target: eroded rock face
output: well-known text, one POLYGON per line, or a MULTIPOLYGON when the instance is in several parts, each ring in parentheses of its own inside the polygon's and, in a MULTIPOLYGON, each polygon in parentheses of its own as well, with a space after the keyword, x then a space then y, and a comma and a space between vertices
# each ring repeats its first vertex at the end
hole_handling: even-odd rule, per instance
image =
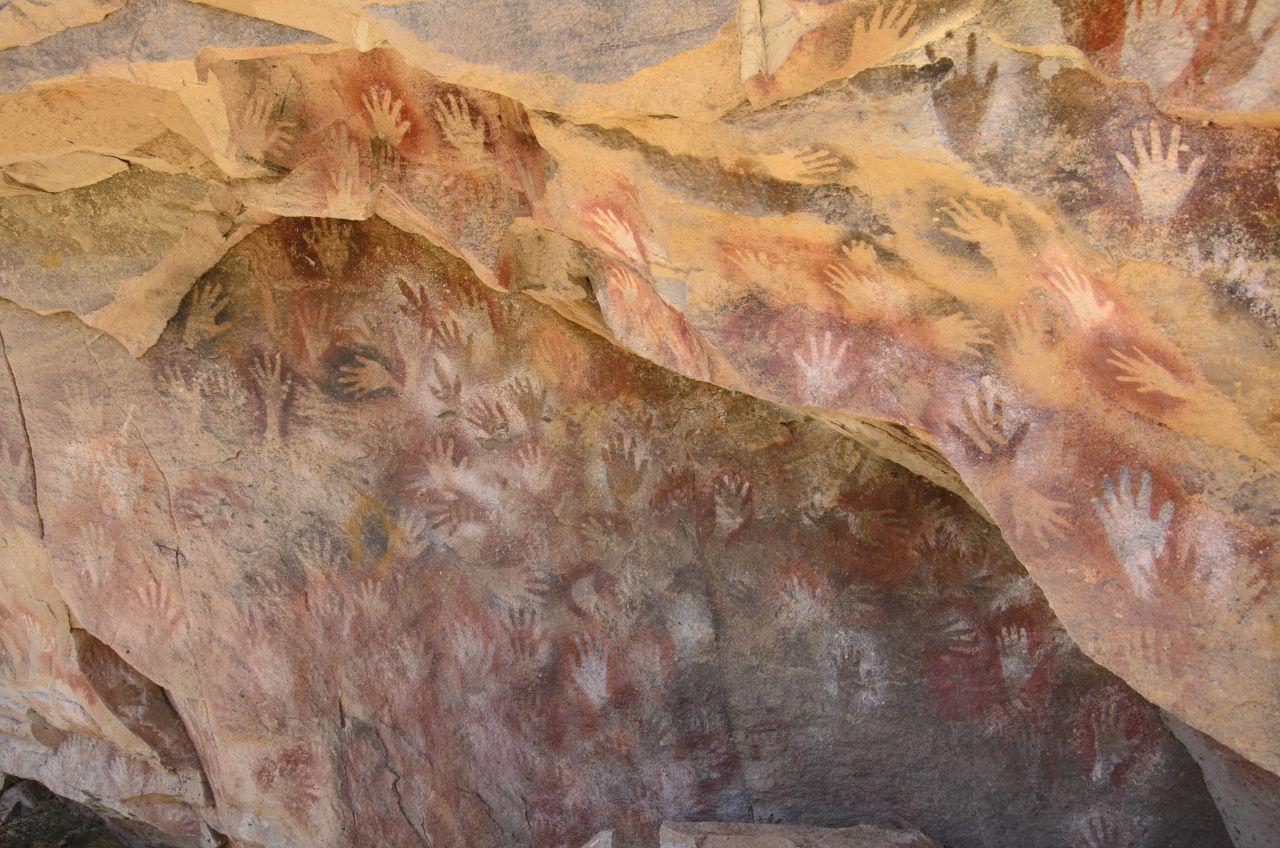
MULTIPOLYGON (((5 474, 0 767, 194 845, 569 845, 610 826, 622 845, 650 844, 662 819, 909 823, 947 844, 1219 845, 1228 840, 1195 764, 1159 718, 1159 706, 1243 759, 1211 780, 1280 769, 1276 610, 1277 435, 1275 242, 1280 212, 1274 7, 1076 3, 882 5, 858 3, 620 4, 191 4, 136 2, 85 28, 68 1, 57 36, 1 51, 0 226, 5 474), (121 41, 135 20, 174 23, 173 41, 121 41), (15 89, 73 71, 82 77, 15 89)), ((1267 821, 1270 779, 1251 779, 1238 821, 1267 821)))
POLYGON ((0 848, 45 848, 50 845, 65 848, 124 848, 124 844, 111 831, 106 822, 82 806, 58 797, 31 781, 14 781, 0 777, 0 837, 0 848))
MULTIPOLYGON (((70 318, 56 323, 8 310, 1 330, 19 386, 40 488, 39 511, 53 579, 79 629, 66 671, 135 749, 118 776, 182 775, 197 750, 209 797, 168 799, 245 844, 572 844, 609 825, 623 845, 648 844, 662 818, 755 818, 833 823, 902 816, 956 844, 1019 844, 1052 827, 1068 840, 1095 818, 1184 845, 1224 844, 1196 769, 1145 701, 1079 653, 994 529, 956 497, 859 447, 836 429, 756 400, 675 377, 613 347, 521 295, 493 293, 448 253, 380 222, 345 223, 283 220, 252 233, 203 279, 161 340, 139 359, 70 318), (346 250, 339 267, 324 268, 333 244, 346 250)), ((14 596, 15 638, 57 640, 58 624, 14 596)), ((83 720, 49 741, 28 734, 52 763, 105 729, 83 720)))
POLYGON ((918 832, 885 829, 865 825, 849 828, 832 829, 760 824, 720 823, 664 823, 660 832, 660 848, 937 848, 939 843, 918 832))

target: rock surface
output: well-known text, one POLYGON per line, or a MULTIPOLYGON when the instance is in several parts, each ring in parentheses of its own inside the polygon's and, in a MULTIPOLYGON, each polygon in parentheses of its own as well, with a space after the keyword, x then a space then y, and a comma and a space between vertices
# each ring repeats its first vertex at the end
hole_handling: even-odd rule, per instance
POLYGON ((572 845, 609 826, 622 846, 650 844, 663 819, 909 823, 948 845, 1228 845, 1228 837, 1184 739, 1233 829, 1273 807, 1280 734, 1280 355, 1276 248, 1280 230, 1280 7, 1277 3, 967 2, 466 3, 12 0, 0 19, 0 431, 6 470, 0 507, 0 768, 190 845, 572 845))
MULTIPOLYGON (((127 848, 102 818, 82 806, 54 795, 37 783, 9 780, 0 775, 0 844, 0 848, 127 848)), ((135 845, 146 844, 139 840, 135 845)))
POLYGON ((845 828, 821 828, 760 824, 722 823, 663 823, 659 835, 661 848, 940 848, 939 843, 920 833, 863 825, 845 828))

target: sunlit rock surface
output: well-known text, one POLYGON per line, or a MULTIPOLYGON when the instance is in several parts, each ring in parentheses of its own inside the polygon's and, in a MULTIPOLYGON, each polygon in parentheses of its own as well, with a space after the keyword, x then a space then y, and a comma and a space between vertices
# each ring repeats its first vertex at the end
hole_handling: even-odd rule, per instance
POLYGON ((1276 252, 1280 228, 1280 2, 803 3, 239 2, 11 0, 0 16, 0 386, 5 498, 0 504, 0 768, 186 845, 578 845, 607 827, 621 846, 654 844, 662 820, 908 825, 947 845, 1227 845, 1274 822, 1279 751, 1280 304, 1276 252))

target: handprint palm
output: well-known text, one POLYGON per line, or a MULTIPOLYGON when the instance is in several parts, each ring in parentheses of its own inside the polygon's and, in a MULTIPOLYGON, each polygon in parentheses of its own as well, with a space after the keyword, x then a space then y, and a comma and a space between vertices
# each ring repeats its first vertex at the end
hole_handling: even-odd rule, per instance
POLYGON ((952 142, 956 144, 968 143, 975 135, 987 112, 998 70, 996 62, 989 65, 981 81, 976 70, 977 58, 977 35, 971 32, 967 41, 965 71, 955 73, 934 88, 933 101, 938 116, 952 142))
POLYGON ((485 125, 481 117, 472 118, 468 102, 462 97, 452 94, 448 94, 436 102, 435 116, 447 142, 469 159, 476 160, 483 156, 485 139, 485 125))
POLYGON ((1184 0, 1137 0, 1130 6, 1121 55, 1121 68, 1125 75, 1143 80, 1158 92, 1173 83, 1191 59, 1197 47, 1186 12, 1184 0))
POLYGON ((1118 488, 1107 475, 1103 477, 1104 495, 1093 501, 1094 508, 1102 522, 1108 541, 1117 560, 1124 569, 1137 595, 1145 599, 1150 597, 1155 576, 1155 565, 1165 548, 1175 508, 1173 501, 1165 502, 1156 514, 1152 514, 1152 473, 1143 470, 1137 492, 1132 488, 1129 468, 1123 466, 1118 473, 1118 488))
POLYGON ((844 360, 849 344, 848 340, 836 342, 831 331, 827 331, 820 337, 815 334, 808 338, 807 352, 794 352, 793 357, 801 373, 802 383, 809 402, 819 403, 839 392, 845 385, 846 379, 843 373, 844 360))
POLYGON ((411 127, 411 123, 400 118, 404 103, 399 99, 392 100, 392 92, 387 88, 374 88, 361 96, 362 102, 370 117, 375 135, 397 148, 411 127))
POLYGON ((1114 303, 1097 293, 1090 281, 1074 268, 1064 264, 1055 267, 1048 278, 1055 290, 1059 292, 1067 302, 1077 320, 1083 328, 1088 329, 1106 320, 1111 314, 1114 308, 1114 303))
POLYGON ((1172 130, 1166 151, 1157 122, 1149 123, 1150 145, 1146 147, 1138 128, 1133 128, 1132 136, 1137 164, 1118 151, 1116 157, 1136 189, 1144 218, 1155 223, 1166 221, 1174 215, 1190 191, 1205 161, 1205 155, 1196 156, 1183 171, 1179 163, 1179 153, 1181 149, 1181 127, 1176 124, 1172 130))
POLYGON ((613 210, 601 208, 593 211, 589 219, 596 230, 618 254, 634 263, 642 266, 647 264, 643 249, 632 226, 626 222, 613 210))
POLYGON ((1000 271, 1014 265, 1021 259, 1021 252, 1006 212, 1000 211, 998 217, 989 216, 971 199, 952 200, 943 211, 952 219, 952 227, 943 227, 942 232, 965 241, 976 243, 986 258, 1000 271))
POLYGON ((868 16, 854 21, 848 61, 840 76, 851 76, 864 69, 872 67, 891 58, 904 49, 918 31, 918 24, 911 23, 917 8, 914 3, 908 4, 900 2, 890 7, 885 3, 877 6, 874 12, 868 16))
POLYGON ((961 313, 954 313, 935 320, 931 325, 937 342, 943 350, 954 355, 969 355, 978 356, 982 355, 981 347, 993 347, 989 330, 977 322, 961 313))
POLYGON ((214 340, 229 328, 229 323, 217 320, 228 304, 228 298, 224 292, 222 286, 216 283, 207 283, 200 286, 193 292, 184 326, 183 337, 184 348, 193 349, 203 343, 214 340))
POLYGON ((1176 399, 1184 400, 1191 399, 1193 392, 1166 369, 1151 359, 1149 355, 1139 348, 1134 347, 1132 356, 1112 347, 1113 358, 1109 358, 1107 362, 1123 372, 1115 378, 1117 382, 1135 385, 1135 391, 1140 394, 1160 393, 1176 399))
POLYGON ((240 149, 253 160, 264 161, 269 157, 277 159, 287 153, 294 140, 293 123, 279 122, 272 115, 279 109, 264 92, 250 98, 240 116, 237 139, 240 149))
POLYGON ((1129 737, 1127 729, 1128 717, 1117 704, 1112 703, 1105 706, 1094 715, 1091 723, 1094 737, 1094 763, 1092 775, 1095 782, 1102 783, 1109 781, 1116 767, 1125 762, 1139 743, 1138 739, 1129 737))

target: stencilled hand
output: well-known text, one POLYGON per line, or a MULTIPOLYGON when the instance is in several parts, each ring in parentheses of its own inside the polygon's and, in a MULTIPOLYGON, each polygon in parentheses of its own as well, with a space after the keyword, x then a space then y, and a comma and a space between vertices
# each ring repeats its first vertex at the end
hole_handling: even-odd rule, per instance
POLYGON ((402 103, 400 99, 393 99, 392 92, 387 88, 374 87, 361 96, 364 107, 369 114, 375 135, 393 147, 399 147, 412 124, 407 120, 401 120, 402 103))
POLYGON ((336 165, 329 175, 330 184, 326 208, 329 214, 346 217, 358 217, 362 211, 359 199, 360 185, 358 164, 344 160, 336 165))
POLYGON ((373 621, 381 621, 389 611, 389 605, 383 590, 383 584, 377 581, 366 579, 359 584, 354 593, 353 598, 355 607, 362 613, 366 620, 373 621))
POLYGON ((1192 571, 1207 597, 1222 604, 1239 606, 1245 608, 1252 607, 1269 588, 1270 581, 1266 564, 1247 553, 1231 549, 1224 555, 1201 555, 1193 548, 1184 555, 1192 566, 1192 571))
POLYGON ((1059 264, 1049 273, 1048 278, 1052 286, 1066 301, 1076 319, 1083 329, 1087 330, 1107 320, 1113 311, 1114 303, 1096 292, 1091 282, 1075 269, 1065 264, 1059 264))
POLYGON ((512 655, 520 664, 534 667, 539 666, 545 661, 549 646, 545 624, 535 605, 507 605, 505 628, 512 655))
POLYGON ((1204 154, 1194 157, 1183 171, 1179 161, 1179 152, 1187 149, 1181 143, 1181 125, 1174 124, 1166 151, 1158 124, 1154 120, 1149 123, 1150 146, 1144 144, 1139 128, 1133 128, 1132 135, 1136 164, 1122 153, 1117 152, 1116 157, 1136 189, 1144 218, 1149 222, 1161 223, 1173 217, 1190 191, 1206 159, 1204 154))
POLYGON ((1084 843, 1084 848, 1132 848, 1122 843, 1122 837, 1119 827, 1109 818, 1101 814, 1092 814, 1079 830, 1084 843))
POLYGON ((475 343, 473 335, 463 327, 455 315, 436 312, 429 317, 429 329, 432 342, 441 348, 445 355, 452 360, 460 360, 464 367, 470 364, 474 353, 475 343))
POLYGON ((781 594, 777 616, 779 621, 789 628, 795 630, 812 624, 825 616, 827 611, 822 592, 808 581, 802 580, 796 576, 792 576, 781 594))
POLYGON ((1010 343, 1011 350, 1020 357, 1037 360, 1049 349, 1046 334, 1046 328, 1041 317, 1035 309, 1028 307, 1015 312, 1009 319, 1010 343))
POLYGON ((906 543, 909 533, 908 520, 894 509, 869 509, 853 510, 836 506, 829 509, 828 514, 836 516, 842 519, 851 537, 867 545, 890 548, 906 543))
POLYGON ((409 559, 416 559, 429 547, 430 541, 427 532, 427 521, 425 517, 407 510, 402 510, 397 515, 389 545, 398 556, 409 559))
POLYGON ((1135 346, 1133 355, 1127 355, 1112 347, 1113 357, 1106 361, 1124 373, 1115 377, 1116 382, 1132 384, 1138 394, 1160 393, 1179 400, 1190 400, 1194 395, 1193 391, 1162 366, 1152 360, 1150 356, 1135 346))
POLYGON ((849 343, 847 339, 836 343, 832 331, 826 331, 820 336, 815 334, 808 337, 806 351, 793 351, 793 358, 801 374, 802 384, 808 400, 819 402, 832 397, 845 387, 847 380, 844 370, 844 362, 849 343))
POLYGON ((638 450, 638 440, 621 435, 614 435, 610 440, 608 446, 601 451, 609 486, 614 496, 620 503, 625 504, 634 496, 641 486, 649 466, 648 460, 641 457, 638 450))
POLYGON ((470 467, 469 458, 462 454, 458 446, 452 438, 438 436, 425 449, 424 456, 428 475, 415 487, 421 492, 430 492, 434 486, 445 487, 459 486, 465 478, 470 467))
POLYGON ((342 385, 344 393, 357 399, 362 399, 368 395, 387 390, 394 393, 400 391, 400 383, 380 360, 357 353, 354 363, 344 365, 339 369, 342 375, 337 380, 342 385))
POLYGON ((347 609, 345 595, 327 579, 323 579, 323 588, 309 592, 308 608, 319 627, 334 635, 345 637, 349 634, 352 623, 353 613, 347 609))
POLYGON ((1058 329, 1048 322, 1043 305, 1033 302, 1028 302, 1016 308, 1007 319, 1007 343, 1004 349, 1009 370, 1016 383, 1028 389, 1041 399, 1061 398, 1072 391, 1070 385, 1046 376, 1057 372, 1061 354, 1056 345, 1058 329))
POLYGON ((918 24, 912 23, 917 7, 914 3, 899 2, 890 7, 887 2, 878 5, 873 13, 854 22, 848 60, 841 76, 852 76, 856 71, 875 66, 890 59, 905 48, 918 31, 918 24))
POLYGON ((860 690, 868 690, 877 684, 878 672, 881 671, 875 649, 868 634, 853 630, 842 629, 833 634, 827 647, 831 660, 834 664, 837 677, 833 684, 837 691, 841 683, 848 683, 860 690))
POLYGON ((79 550, 80 573, 89 585, 96 589, 102 587, 112 573, 117 554, 115 542, 100 524, 88 524, 81 529, 78 546, 79 550))
POLYGON ((506 443, 512 440, 511 429, 507 413, 500 400, 482 397, 474 399, 467 409, 466 420, 487 437, 489 443, 506 443))
POLYGON ((450 93, 436 101, 435 116, 447 142, 460 152, 468 160, 477 161, 483 158, 486 135, 484 120, 479 116, 472 117, 467 99, 455 94, 450 93))
POLYGON ((983 390, 977 394, 964 399, 961 405, 962 415, 960 419, 948 422, 950 429, 965 440, 968 444, 970 454, 984 460, 1010 457, 1022 440, 1030 425, 1025 422, 1015 427, 1005 420, 1002 398, 992 390, 983 390))
POLYGON ((600 640, 594 637, 578 635, 574 640, 575 650, 570 669, 574 682, 598 710, 609 701, 608 686, 608 663, 607 652, 600 640))
POLYGON ((167 634, 174 630, 184 617, 182 611, 176 603, 172 592, 168 585, 153 576, 144 586, 139 586, 135 591, 135 597, 149 620, 158 624, 161 632, 167 634))
POLYGON ((437 530, 448 547, 465 560, 470 560, 483 546, 488 530, 489 519, 482 507, 467 497, 455 494, 449 494, 424 508, 424 514, 432 529, 437 530))
POLYGON ((450 374, 445 362, 443 362, 441 357, 432 357, 432 377, 428 379, 427 385, 428 389, 435 398, 446 405, 454 405, 460 398, 462 389, 460 376, 450 374))
POLYGON ((312 219, 310 226, 302 233, 302 239, 315 261, 308 257, 308 261, 320 267, 326 274, 333 275, 341 274, 346 268, 350 253, 350 226, 348 222, 328 218, 312 219))
POLYGON ((222 286, 217 283, 211 282, 199 285, 192 294, 183 330, 183 346, 189 350, 207 342, 213 341, 230 327, 230 322, 219 321, 218 317, 227 307, 229 300, 222 286))
POLYGON ((1132 666, 1144 668, 1172 678, 1180 677, 1182 673, 1182 664, 1186 657, 1185 643, 1179 645, 1180 640, 1169 631, 1161 628, 1142 627, 1137 630, 1127 632, 1121 645, 1121 653, 1132 666))
POLYGON ((1109 782, 1115 769, 1129 758, 1139 743, 1139 739, 1129 737, 1127 730, 1128 716, 1127 712, 1121 710, 1120 705, 1113 702, 1104 706, 1092 716, 1091 723, 1094 739, 1094 762, 1091 779, 1100 784, 1109 782))
POLYGON ((1251 72, 1262 55, 1264 47, 1280 26, 1280 14, 1272 19, 1255 37, 1252 19, 1258 0, 1245 0, 1241 3, 1231 0, 1206 0, 1204 7, 1204 27, 1191 68, 1199 71, 1201 77, 1197 80, 1211 90, 1224 89, 1238 82, 1251 72))
POLYGON ((619 255, 637 265, 643 267, 647 265, 644 253, 634 229, 612 209, 598 208, 591 213, 590 221, 599 233, 619 255))
POLYGON ((1093 500, 1094 508, 1102 522, 1108 541, 1117 560, 1124 569, 1137 595, 1143 599, 1150 599, 1155 577, 1155 564, 1164 551, 1175 509, 1174 501, 1165 502, 1153 515, 1152 476, 1150 471, 1143 470, 1136 492, 1132 485, 1128 467, 1121 467, 1118 473, 1118 486, 1107 475, 1103 479, 1104 495, 1093 500))
POLYGON ((878 266, 878 261, 875 249, 870 244, 860 241, 855 241, 841 246, 842 262, 857 270, 865 272, 874 272, 878 266))
POLYGON ((997 638, 997 643, 1003 676, 1008 687, 1016 693, 1025 686, 1034 672, 1037 664, 1030 647, 1029 635, 1024 627, 1003 627, 997 638))
POLYGON ((942 228, 942 232, 965 241, 976 243, 983 255, 999 270, 1014 267, 1022 261, 1022 254, 1006 212, 1001 210, 998 217, 989 216, 970 198, 949 201, 943 211, 952 219, 952 226, 942 228))
POLYGON ((406 170, 405 161, 395 146, 388 142, 382 142, 373 144, 373 185, 395 185, 399 183, 405 178, 406 170))
MULTIPOLYGON (((507 610, 509 614, 515 614, 519 611, 535 610, 545 604, 547 596, 552 588, 547 577, 534 569, 512 566, 513 567, 483 569, 476 578, 500 608, 507 610)), ((531 646, 520 645, 522 649, 531 646)))
POLYGON ((538 445, 527 442, 517 447, 513 454, 515 465, 520 477, 523 481, 525 490, 537 493, 544 491, 552 481, 554 474, 554 470, 546 453, 538 445))
POLYGON ((583 355, 578 346, 563 334, 545 334, 536 342, 536 349, 539 359, 556 375, 571 375, 580 373, 583 367, 583 355))
POLYGON ((298 307, 297 314, 297 325, 303 337, 303 344, 312 363, 319 363, 332 340, 335 328, 346 316, 348 306, 344 298, 334 295, 316 298, 298 307))
POLYGON ((1196 49, 1196 40, 1186 13, 1185 0, 1135 0, 1129 8, 1120 61, 1123 75, 1143 80, 1158 92, 1175 81, 1191 59, 1196 49))
POLYGON ((266 93, 258 93, 250 98, 241 112, 236 140, 241 151, 250 158, 261 162, 269 158, 278 159, 287 154, 294 141, 294 124, 289 122, 278 122, 273 115, 279 112, 279 108, 266 93))
POLYGON ((357 219, 364 215, 364 207, 368 186, 362 182, 359 145, 352 140, 345 124, 339 124, 330 132, 327 144, 331 148, 328 184, 325 189, 326 212, 330 217, 357 219))
POLYGON ((766 288, 774 280, 776 275, 772 260, 768 255, 761 251, 748 249, 735 249, 728 256, 730 262, 745 279, 755 285, 766 288))
POLYGON ((292 387, 292 380, 288 375, 283 363, 281 354, 277 353, 274 357, 264 357, 255 361, 251 368, 251 375, 260 390, 266 417, 266 435, 269 440, 278 440, 282 435, 284 407, 292 387))
POLYGON ((717 480, 714 489, 715 512, 717 529, 722 533, 727 535, 737 530, 750 518, 752 511, 752 484, 737 474, 724 474, 717 480))
POLYGON ((298 543, 294 552, 297 563, 307 572, 317 575, 329 575, 348 567, 349 563, 347 553, 334 540, 322 535, 317 534, 307 536, 298 543))
POLYGON ((850 262, 842 261, 828 266, 825 270, 825 278, 824 283, 829 290, 851 304, 859 304, 876 290, 872 283, 872 272, 863 269, 850 262))
MULTIPOLYGON (((998 64, 993 62, 988 67, 983 78, 979 78, 977 71, 977 33, 970 32, 966 46, 966 63, 964 72, 956 71, 934 89, 933 100, 936 111, 954 145, 968 143, 975 135, 988 110, 995 81, 998 75, 998 64)), ((927 49, 927 54, 932 61, 934 55, 927 49)))
POLYGON ((401 276, 397 281, 397 286, 405 301, 398 307, 401 313, 416 320, 424 327, 429 326, 433 312, 433 308, 425 285, 420 284, 415 288, 401 276))
POLYGON ((827 148, 819 146, 811 146, 807 148, 787 150, 781 153, 762 156, 761 163, 766 171, 777 179, 798 183, 817 184, 830 182, 838 178, 845 165, 844 160, 827 148))
POLYGON ((1042 549, 1046 549, 1063 537, 1070 525, 1062 513, 1070 508, 1070 504, 1047 497, 1031 488, 1027 488, 1018 494, 1012 509, 1015 536, 1042 549))
POLYGON ((454 625, 449 635, 449 642, 458 665, 466 674, 482 677, 491 672, 495 657, 495 645, 483 631, 479 625, 473 622, 465 622, 454 625))
POLYGON ((953 355, 969 355, 979 357, 983 355, 982 347, 995 347, 989 330, 981 324, 961 313, 957 312, 935 320, 931 325, 937 342, 944 351, 953 355))
POLYGON ((546 413, 548 390, 537 378, 520 377, 514 379, 507 385, 507 389, 517 409, 530 427, 549 419, 544 417, 546 413))

